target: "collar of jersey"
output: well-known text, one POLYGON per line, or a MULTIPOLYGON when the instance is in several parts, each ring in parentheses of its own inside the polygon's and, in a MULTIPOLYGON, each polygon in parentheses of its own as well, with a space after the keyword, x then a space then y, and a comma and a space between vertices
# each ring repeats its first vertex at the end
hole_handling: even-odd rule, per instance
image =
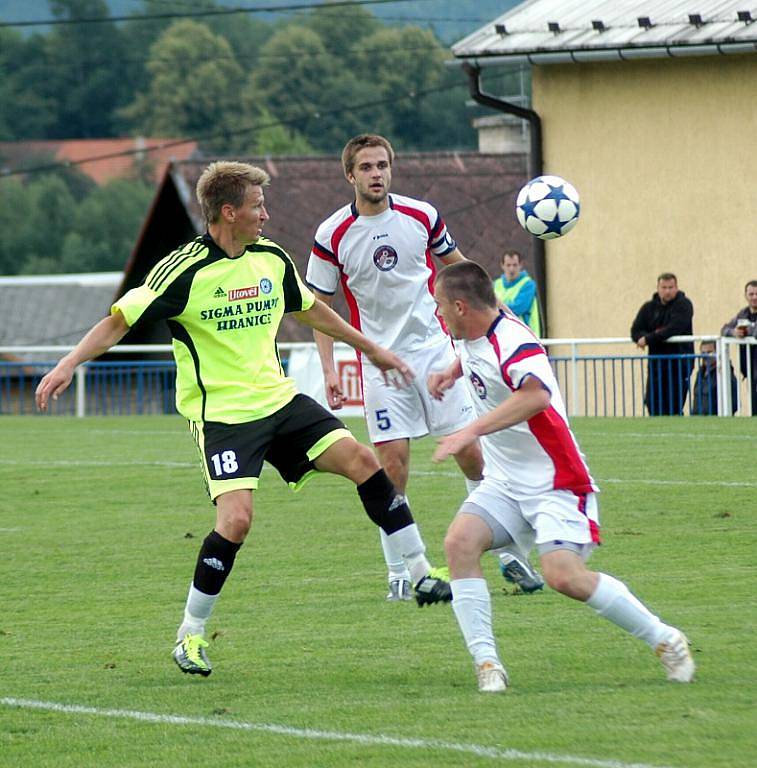
POLYGON ((387 195, 389 204, 388 208, 380 213, 370 216, 366 216, 359 213, 356 206, 356 201, 351 202, 351 214, 355 219, 360 218, 372 221, 379 221, 383 216, 388 216, 390 212, 394 210, 394 204, 391 195, 387 195))
POLYGON ((235 260, 240 258, 250 251, 254 244, 246 246, 244 251, 240 255, 235 257, 229 256, 227 252, 217 244, 211 235, 206 231, 199 239, 208 247, 209 251, 215 255, 228 260, 235 260))
POLYGON ((486 333, 486 337, 489 338, 494 334, 496 328, 500 321, 504 320, 505 314, 501 309, 498 315, 492 323, 486 333))

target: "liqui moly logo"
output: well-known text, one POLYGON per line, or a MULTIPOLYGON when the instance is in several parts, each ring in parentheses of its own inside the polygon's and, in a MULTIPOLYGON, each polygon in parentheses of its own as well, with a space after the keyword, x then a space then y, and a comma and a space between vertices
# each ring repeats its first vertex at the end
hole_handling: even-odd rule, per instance
POLYGON ((232 289, 228 291, 228 302, 252 298, 256 298, 259 294, 259 286, 251 286, 237 289, 232 289))

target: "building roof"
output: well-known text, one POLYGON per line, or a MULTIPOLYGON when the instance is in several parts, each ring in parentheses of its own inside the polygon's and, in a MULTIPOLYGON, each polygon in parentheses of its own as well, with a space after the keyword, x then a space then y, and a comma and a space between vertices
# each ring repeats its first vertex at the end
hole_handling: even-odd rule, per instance
POLYGON ((452 51, 457 58, 476 59, 477 64, 517 62, 540 64, 635 58, 671 57, 713 54, 757 52, 757 25, 750 20, 757 20, 757 5, 751 0, 526 0, 454 45, 452 51))
MULTIPOLYGON (((526 157, 520 154, 492 155, 475 152, 399 153, 394 162, 392 189, 397 193, 430 201, 437 207, 464 254, 479 262, 494 274, 498 273, 498 258, 505 247, 517 247, 527 254, 530 250, 530 238, 519 226, 513 213, 515 196, 526 179, 526 157)), ((252 157, 244 160, 264 168, 271 176, 271 186, 265 189, 266 203, 271 219, 266 225, 266 236, 280 245, 291 255, 304 277, 316 227, 330 214, 353 199, 352 190, 343 176, 339 158, 330 157, 252 157)), ((126 269, 123 291, 139 284, 152 266, 169 252, 205 229, 194 193, 197 179, 212 158, 171 163, 158 191, 126 269)), ((312 340, 312 331, 286 317, 280 335, 281 341, 312 340)), ((165 334, 128 337, 128 343, 142 343, 165 340, 165 334)))
MULTIPOLYGON (((120 272, 106 273, 40 276, 0 277, 0 346, 72 345, 78 342, 89 328, 108 314, 112 302, 123 277, 120 272)), ((28 355, 5 353, 1 357, 19 360, 38 359, 39 355, 28 355)))
POLYGON ((55 162, 76 164, 81 172, 93 179, 99 186, 113 179, 135 177, 137 163, 145 162, 151 170, 151 177, 156 180, 160 179, 169 161, 187 159, 197 151, 197 143, 193 141, 177 144, 178 139, 154 138, 136 138, 0 142, 0 173, 24 169, 36 165, 35 158, 53 158, 55 162), (93 160, 88 158, 103 158, 93 160))

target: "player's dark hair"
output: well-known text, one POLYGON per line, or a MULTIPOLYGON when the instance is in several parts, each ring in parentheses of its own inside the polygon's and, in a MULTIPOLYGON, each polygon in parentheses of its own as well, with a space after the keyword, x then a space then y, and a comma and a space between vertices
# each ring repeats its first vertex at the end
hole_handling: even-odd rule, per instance
POLYGON ((196 190, 196 195, 206 222, 210 224, 217 222, 220 218, 222 206, 228 203, 238 209, 243 203, 248 186, 264 186, 270 183, 270 176, 265 170, 245 163, 229 161, 218 161, 210 164, 202 173, 197 183, 196 190))
POLYGON ((670 272, 664 272, 659 275, 657 279, 657 283, 664 281, 673 280, 677 283, 677 279, 676 275, 670 272))
POLYGON ((394 157, 394 151, 389 141, 381 135, 375 134, 361 134, 350 139, 345 146, 342 152, 342 163, 345 175, 346 176, 351 173, 354 166, 356 156, 359 151, 367 147, 383 147, 387 152, 390 166, 392 165, 394 157))
POLYGON ((513 257, 511 256, 517 257, 519 262, 521 263, 523 262, 523 258, 522 254, 518 251, 514 249, 508 249, 503 252, 499 263, 504 263, 504 259, 507 257, 513 257))
POLYGON ((751 281, 747 282, 744 289, 745 293, 749 287, 757 287, 757 280, 749 280, 751 281))
POLYGON ((491 278, 485 270, 477 263, 467 260, 454 263, 445 267, 438 273, 435 283, 437 288, 441 286, 447 298, 452 301, 459 299, 465 301, 472 307, 476 309, 496 309, 498 305, 494 292, 491 278))

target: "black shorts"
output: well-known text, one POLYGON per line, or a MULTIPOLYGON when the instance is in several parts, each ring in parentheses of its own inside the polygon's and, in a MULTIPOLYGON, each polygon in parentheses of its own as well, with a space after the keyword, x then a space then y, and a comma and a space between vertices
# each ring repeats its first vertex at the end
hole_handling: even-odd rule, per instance
POLYGON ((342 422, 310 397, 299 393, 288 404, 268 417, 239 424, 229 424, 218 422, 190 422, 190 428, 200 451, 207 491, 212 499, 228 491, 242 489, 256 489, 263 462, 267 461, 276 468, 281 476, 293 489, 298 490, 315 470, 314 461, 335 442, 351 435, 342 422))

